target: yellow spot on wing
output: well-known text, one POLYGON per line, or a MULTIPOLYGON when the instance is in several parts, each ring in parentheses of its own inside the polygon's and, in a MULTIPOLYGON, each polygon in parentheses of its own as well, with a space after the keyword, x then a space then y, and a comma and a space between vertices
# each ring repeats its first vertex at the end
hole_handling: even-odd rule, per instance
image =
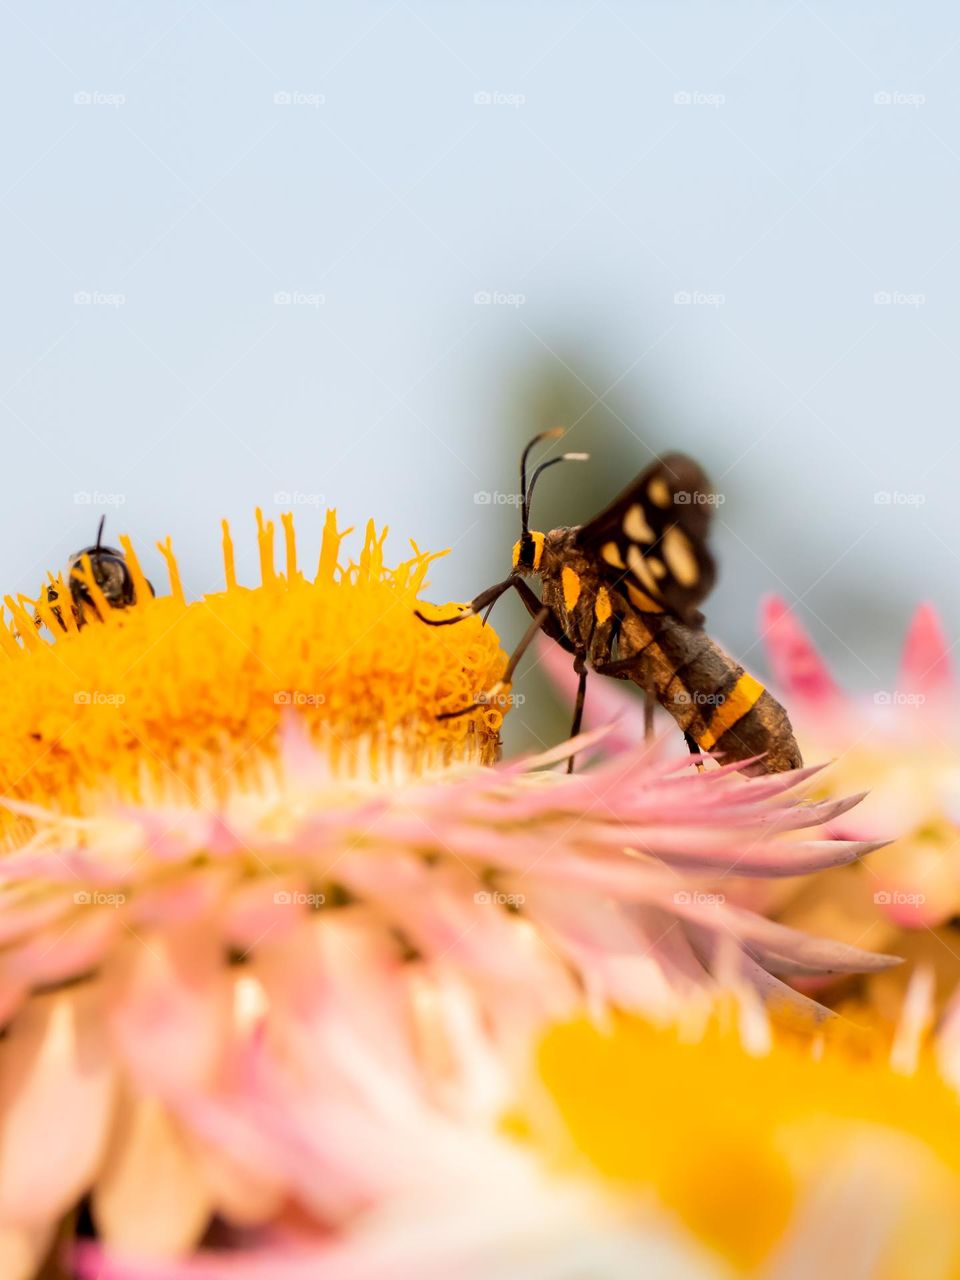
POLYGON ((705 750, 710 750, 724 734, 744 717, 758 701, 764 691, 764 686, 748 673, 743 672, 733 689, 722 704, 716 708, 706 732, 700 739, 698 745, 705 750))
POLYGON ((597 620, 601 625, 607 621, 612 614, 612 606, 609 594, 606 587, 601 585, 597 593, 595 604, 595 615, 597 620))
POLYGON ((669 487, 662 477, 656 477, 649 483, 647 491, 649 498, 654 504, 663 509, 670 508, 672 497, 669 487))
POLYGON ((601 556, 606 563, 612 566, 622 570, 626 568, 617 545, 615 542, 611 541, 604 544, 601 550, 601 556))
POLYGON ((632 545, 628 548, 627 559, 630 569, 646 590, 653 595, 658 594, 655 580, 645 559, 636 545, 632 545))
POLYGON ((653 543, 655 539, 654 531, 650 528, 642 508, 639 504, 633 504, 625 514, 622 527, 627 536, 636 541, 647 543, 653 543))
POLYGON ((681 586, 688 587, 695 585, 699 577, 699 568, 689 540, 681 530, 672 526, 663 537, 662 547, 664 558, 674 577, 681 586))
POLYGON ((663 613, 663 607, 646 594, 633 585, 629 581, 626 585, 629 598, 636 608, 642 612, 655 613, 663 613))
POLYGON ((564 566, 561 577, 565 608, 569 611, 575 607, 581 591, 581 581, 579 575, 572 569, 564 566))

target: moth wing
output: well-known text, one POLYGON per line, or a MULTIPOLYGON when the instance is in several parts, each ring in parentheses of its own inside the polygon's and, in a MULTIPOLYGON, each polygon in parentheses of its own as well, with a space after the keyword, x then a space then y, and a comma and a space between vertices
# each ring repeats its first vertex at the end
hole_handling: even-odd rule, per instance
POLYGON ((599 565, 607 581, 623 591, 640 612, 670 612, 689 625, 702 625, 702 617, 696 607, 714 585, 716 565, 706 545, 714 493, 700 465, 683 454, 669 454, 650 465, 607 508, 578 530, 577 545, 599 565))

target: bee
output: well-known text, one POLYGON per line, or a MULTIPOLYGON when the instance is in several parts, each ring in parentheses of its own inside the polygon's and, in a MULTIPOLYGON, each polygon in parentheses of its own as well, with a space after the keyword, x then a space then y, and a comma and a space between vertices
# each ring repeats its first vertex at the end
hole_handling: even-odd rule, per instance
POLYGON ((743 773, 772 773, 800 767, 802 760, 786 711, 761 684, 706 634, 699 605, 714 583, 717 569, 705 542, 715 497, 699 464, 678 452, 652 462, 606 509, 584 525, 541 532, 529 528, 531 498, 544 470, 563 461, 586 461, 587 454, 566 453, 539 464, 527 485, 527 463, 532 449, 543 440, 561 438, 563 428, 540 432, 523 450, 520 467, 521 536, 513 549, 513 569, 507 578, 478 595, 458 616, 439 620, 416 615, 428 625, 450 625, 491 608, 507 590, 516 590, 532 619, 511 657, 501 681, 471 704, 443 717, 460 716, 502 698, 526 649, 541 630, 572 655, 578 686, 571 737, 580 732, 588 671, 633 682, 646 694, 648 734, 657 703, 674 718, 700 768, 702 751, 716 753, 726 763, 744 760, 743 773), (527 583, 526 578, 540 579, 540 597, 527 583))
MULTIPOLYGON (((102 543, 106 515, 99 522, 96 543, 77 552, 70 557, 67 568, 67 579, 70 596, 70 606, 79 628, 85 625, 87 612, 97 615, 97 608, 86 582, 77 572, 83 568, 85 557, 89 559, 91 573, 105 600, 112 609, 124 609, 136 603, 136 593, 134 583, 122 551, 102 543)), ((62 616, 62 605, 58 588, 52 584, 46 587, 47 601, 56 620, 62 630, 68 630, 62 616)), ((151 583, 147 582, 151 595, 156 595, 151 583)), ((43 621, 37 616, 38 625, 43 621)))

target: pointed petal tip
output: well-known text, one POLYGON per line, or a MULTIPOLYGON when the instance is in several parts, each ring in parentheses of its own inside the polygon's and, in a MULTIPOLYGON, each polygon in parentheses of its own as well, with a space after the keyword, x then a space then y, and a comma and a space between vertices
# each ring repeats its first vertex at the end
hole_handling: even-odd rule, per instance
POLYGON ((857 851, 855 856, 859 857, 863 857, 896 843, 896 837, 886 839, 870 841, 855 841, 849 842, 851 847, 855 846, 857 851))
POLYGON ((916 608, 909 623, 903 649, 899 677, 900 685, 903 691, 918 692, 955 683, 955 676, 950 656, 951 647, 939 612, 933 604, 925 601, 916 608))
POLYGON ((784 690, 795 696, 813 702, 837 699, 839 690, 825 662, 818 652, 812 639, 787 602, 779 595, 766 596, 761 603, 760 623, 767 650, 777 681, 784 690))

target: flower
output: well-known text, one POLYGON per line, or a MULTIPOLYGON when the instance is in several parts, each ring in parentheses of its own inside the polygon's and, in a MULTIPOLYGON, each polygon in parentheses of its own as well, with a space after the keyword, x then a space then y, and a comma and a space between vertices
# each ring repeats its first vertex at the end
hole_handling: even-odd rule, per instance
POLYGON ((604 1030, 581 1018, 548 1029, 532 1061, 505 1073, 466 984, 433 988, 431 1000, 446 1091, 439 1106, 436 1079, 406 1057, 404 1030, 382 1003, 379 1027, 366 1015, 372 971, 353 961, 333 985, 298 1000, 305 1069, 276 1078, 263 1056, 238 1076, 240 1115, 253 1124, 266 1176, 274 1161, 301 1171, 302 1192, 340 1215, 339 1230, 321 1230, 301 1214, 183 1261, 146 1259, 83 1249, 81 1275, 92 1280, 380 1280, 506 1277, 511 1280, 571 1280, 580 1275, 728 1280, 734 1275, 885 1274, 948 1280, 960 1264, 960 1114, 956 1011, 931 1038, 929 974, 914 980, 891 1043, 880 1028, 838 1021, 815 1036, 779 1026, 739 982, 709 1007, 680 1007, 672 1024, 618 1015, 604 1030), (314 1155, 315 1178, 307 1183, 305 1156, 314 1155))
POLYGON ((831 821, 831 830, 846 837, 868 839, 881 830, 895 841, 854 873, 792 887, 777 908, 782 917, 806 927, 833 929, 850 941, 922 954, 959 980, 960 967, 948 923, 960 910, 960 766, 954 729, 960 704, 960 692, 949 661, 950 648, 935 610, 929 604, 919 607, 910 623, 899 671, 891 685, 860 698, 841 691, 801 625, 784 603, 774 598, 765 606, 764 629, 771 659, 804 748, 836 759, 817 780, 816 792, 820 799, 847 793, 848 787, 871 793, 856 810, 831 821), (912 939, 901 931, 921 930, 921 936, 912 939))
MULTIPOLYGON (((541 1047, 540 1070, 556 1106, 557 1124, 547 1111, 540 1128, 551 1139, 559 1166, 570 1172, 590 1169, 623 1194, 654 1191, 659 1205, 742 1274, 783 1275, 900 1275, 946 1280, 960 1267, 960 1105, 957 1095, 956 1006, 935 1040, 929 1039, 932 989, 929 972, 916 976, 900 1012, 900 1024, 889 1048, 877 1024, 857 1027, 843 1022, 813 1039, 767 1026, 769 1042, 750 1048, 729 1016, 716 1018, 700 1036, 624 1018, 607 1034, 582 1021, 552 1030, 541 1047)), ((766 1015, 754 1007, 749 1016, 763 1028, 766 1015)))
POLYGON ((105 793, 134 802, 163 790, 172 799, 205 795, 215 802, 261 770, 278 749, 282 724, 291 711, 323 747, 332 767, 353 771, 361 754, 366 775, 474 760, 489 762, 496 754, 502 712, 494 706, 468 719, 436 720, 437 713, 457 707, 497 679, 505 661, 495 634, 473 618, 454 628, 425 628, 412 613, 434 555, 419 553, 391 570, 383 564, 385 534, 369 523, 359 561, 338 568, 342 533, 333 510, 327 514, 317 572, 311 579, 299 568, 293 518, 284 515, 285 573, 279 574, 274 563, 274 525, 257 512, 261 585, 249 589, 237 584, 232 536, 223 522, 226 589, 187 603, 170 541, 159 545, 170 576, 170 594, 153 598, 128 538, 120 539, 137 589, 137 604, 122 610, 108 608, 96 583, 86 579, 101 614, 78 632, 71 609, 59 609, 67 631, 58 626, 43 592, 37 601, 8 602, 13 621, 0 630, 0 644, 10 661, 0 666, 0 794, 43 804, 56 795, 58 809, 80 815, 100 810, 105 793), (36 632, 32 610, 48 625, 54 644, 36 632))
POLYGON ((803 838, 804 830, 838 819, 857 798, 810 803, 797 793, 815 771, 745 779, 725 768, 699 776, 684 762, 650 760, 642 744, 572 777, 551 769, 596 740, 590 736, 529 759, 496 766, 502 709, 488 705, 451 720, 437 714, 466 707, 500 679, 506 662, 494 632, 474 617, 447 628, 425 627, 412 613, 432 557, 420 553, 392 570, 383 563, 383 535, 369 525, 359 561, 338 566, 342 535, 329 512, 315 579, 299 571, 292 519, 285 515, 286 573, 274 568, 272 525, 258 516, 262 584, 248 589, 236 581, 231 533, 224 527, 225 590, 188 604, 169 542, 162 544, 171 592, 152 599, 130 542, 122 539, 138 603, 111 611, 87 563, 80 571, 94 605, 81 628, 61 604, 62 630, 49 600, 9 602, 12 624, 0 633, 0 788, 6 813, 0 896, 0 1186, 0 1272, 29 1277, 62 1218, 87 1196, 98 1235, 111 1249, 164 1257, 191 1251, 209 1229, 284 1230, 293 1218, 335 1235, 393 1187, 417 1126, 380 1133, 393 1077, 403 1071, 442 1113, 478 1104, 473 1092, 422 1080, 424 1059, 445 1051, 422 1008, 461 983, 508 1071, 539 1028, 585 1009, 598 1020, 615 1007, 664 1020, 731 972, 797 1016, 826 1013, 780 977, 886 969, 892 959, 805 935, 728 902, 718 888, 726 876, 791 877, 861 859, 877 843, 803 838), (33 627, 34 609, 54 641, 33 627))
MULTIPOLYGON (((132 1230, 120 1247, 80 1249, 81 1275, 107 1280, 201 1280, 302 1280, 319 1274, 334 1280, 444 1280, 449 1277, 525 1276, 528 1264, 540 1275, 570 1276, 601 1265, 603 1274, 634 1274, 627 1267, 646 1251, 683 1273, 703 1251, 665 1223, 637 1224, 627 1210, 586 1178, 556 1176, 537 1149, 503 1123, 524 1071, 520 1061, 495 1042, 470 985, 447 974, 431 976, 418 961, 401 966, 371 943, 360 922, 342 916, 334 921, 305 921, 283 957, 243 979, 263 983, 254 1018, 235 1045, 237 1061, 228 1084, 214 1095, 181 1097, 180 1105, 195 1130, 214 1140, 225 1160, 255 1164, 261 1186, 247 1198, 243 1231, 234 1226, 223 1252, 210 1248, 185 1261, 158 1258, 132 1230), (322 949, 329 964, 318 983, 317 956, 322 949)), ((714 1274, 702 1257, 703 1276, 714 1274)))

